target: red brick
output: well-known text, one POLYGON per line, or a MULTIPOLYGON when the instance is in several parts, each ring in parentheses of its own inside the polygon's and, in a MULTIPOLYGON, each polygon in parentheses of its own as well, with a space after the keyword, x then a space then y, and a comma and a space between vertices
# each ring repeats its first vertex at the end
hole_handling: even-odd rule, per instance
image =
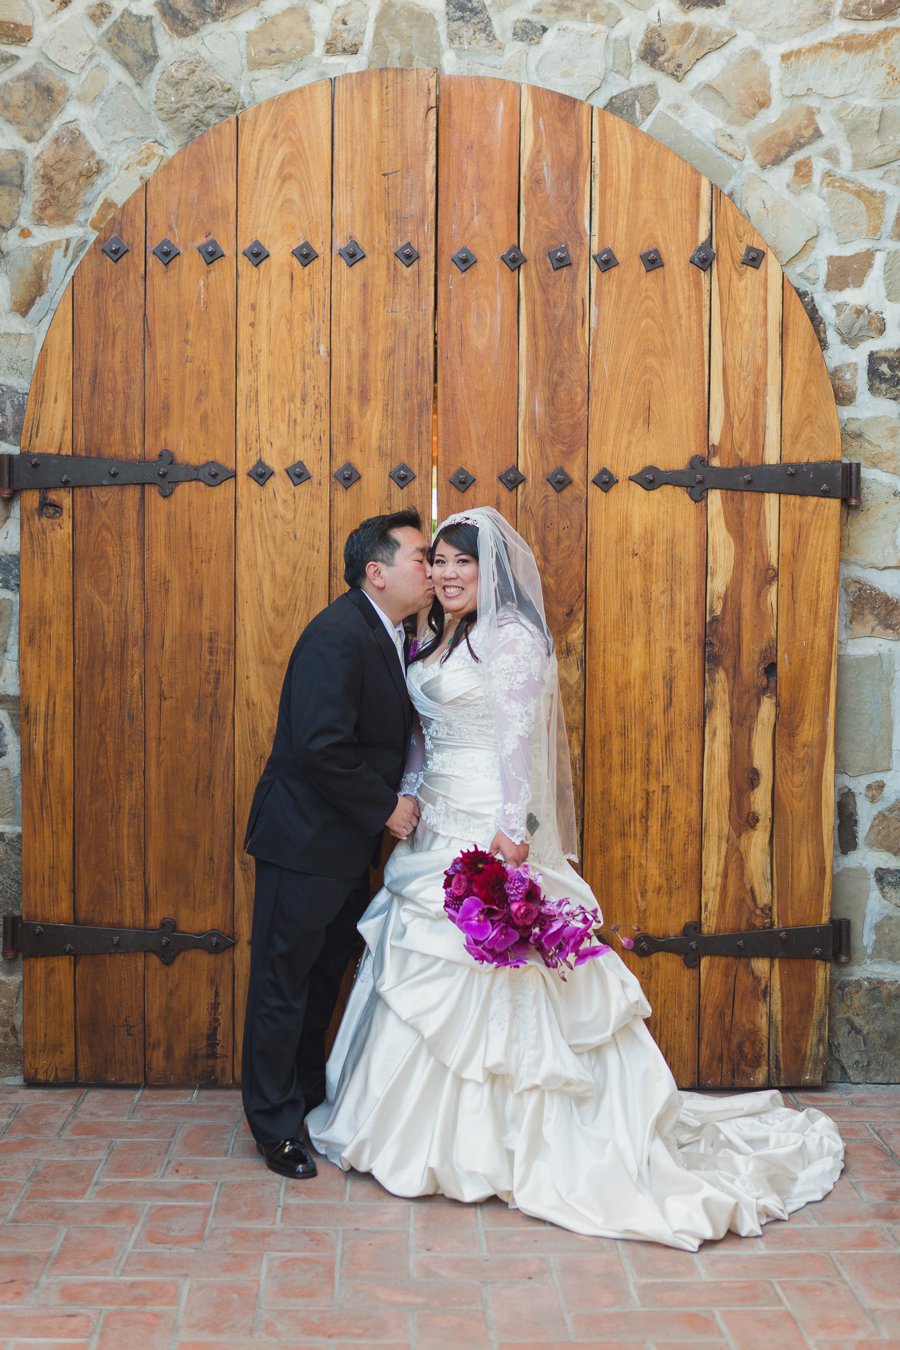
POLYGON ((558 1336, 565 1326, 565 1320, 555 1288, 551 1282, 534 1280, 526 1283, 510 1281, 504 1284, 488 1286, 485 1295, 489 1305, 497 1340, 503 1341, 521 1338, 536 1340, 558 1336))
POLYGON ((360 1312, 372 1308, 410 1309, 442 1307, 448 1309, 465 1309, 480 1310, 482 1306, 481 1286, 473 1281, 406 1280, 387 1283, 379 1281, 354 1281, 341 1279, 340 1305, 348 1310, 360 1312))
POLYGON ((41 1309, 3 1307, 0 1311, 3 1337, 19 1337, 31 1340, 38 1338, 68 1340, 91 1337, 100 1319, 97 1312, 59 1310, 51 1312, 41 1309))
POLYGON ((800 1251, 821 1251, 830 1252, 892 1248, 891 1240, 884 1230, 862 1226, 862 1220, 855 1226, 832 1224, 825 1226, 802 1226, 791 1223, 767 1227, 765 1237, 765 1248, 768 1252, 785 1250, 800 1251))
POLYGON ((428 1253, 414 1257, 414 1275, 421 1279, 451 1279, 476 1280, 486 1284, 501 1281, 540 1279, 550 1280, 553 1273, 549 1256, 543 1254, 529 1253, 509 1256, 481 1255, 476 1254, 464 1255, 449 1253, 428 1253))
POLYGON ((0 1103, 11 1108, 26 1104, 47 1103, 59 1106, 64 1103, 71 1107, 85 1095, 85 1089, 81 1087, 61 1088, 45 1087, 45 1088, 23 1085, 9 1085, 0 1087, 0 1103))
POLYGON ((335 1292, 336 1255, 285 1255, 271 1255, 267 1258, 261 1294, 261 1300, 264 1306, 281 1303, 296 1303, 309 1307, 333 1307, 335 1292))
POLYGON ((766 1350, 805 1350, 807 1343, 792 1313, 782 1310, 763 1310, 725 1309, 720 1314, 720 1318, 731 1339, 736 1350, 758 1350, 764 1346, 766 1350))
POLYGON ((181 1177, 197 1179, 210 1179, 218 1182, 244 1180, 260 1180, 265 1177, 275 1175, 267 1172, 258 1154, 254 1160, 228 1157, 216 1158, 173 1158, 168 1161, 164 1169, 164 1176, 181 1177))
POLYGON ((774 1253, 755 1255, 748 1260, 735 1251, 719 1252, 712 1248, 699 1253, 699 1264, 704 1276, 710 1280, 744 1280, 749 1278, 774 1280, 800 1278, 804 1279, 839 1278, 839 1272, 831 1256, 823 1253, 774 1253))
POLYGON ((229 1337, 234 1336, 246 1336, 252 1338, 258 1291, 258 1282, 208 1281, 191 1278, 183 1316, 181 1332, 188 1335, 229 1337))
POLYGON ((211 1207, 216 1187, 210 1182, 201 1182, 167 1178, 132 1179, 102 1182, 95 1185, 91 1198, 100 1201, 114 1202, 127 1199, 144 1204, 167 1202, 182 1204, 200 1204, 211 1207))
POLYGON ((5 1220, 9 1215, 23 1194, 26 1185, 21 1181, 0 1181, 0 1221, 5 1220))
POLYGON ((873 1323, 848 1287, 842 1281, 785 1281, 781 1288, 782 1294, 804 1333, 809 1340, 847 1338, 873 1335, 873 1323))
MULTIPOLYGON (((712 1314, 678 1311, 610 1310, 602 1314, 600 1330, 605 1338, 610 1341, 646 1343, 664 1338, 671 1342, 703 1343, 721 1340, 721 1332, 712 1314)), ((569 1317, 573 1338, 593 1343, 598 1331, 597 1313, 579 1313, 569 1317)))
POLYGON ((261 1336, 272 1338, 280 1350, 293 1338, 304 1337, 314 1339, 346 1341, 355 1346, 364 1347, 371 1343, 389 1343, 401 1340, 406 1344, 409 1319, 405 1309, 386 1311, 382 1308, 350 1312, 338 1310, 315 1310, 298 1307, 287 1310, 265 1310, 262 1319, 261 1336))
POLYGON ((286 1200, 283 1207, 281 1221, 286 1226, 329 1228, 399 1229, 407 1232, 412 1206, 384 1205, 344 1202, 340 1203, 328 1202, 317 1204, 293 1204, 286 1200))
MULTIPOLYGON (((47 1257, 41 1253, 28 1253, 20 1254, 6 1253, 0 1262, 0 1305, 20 1304, 32 1294, 46 1265, 47 1257)), ((3 1315, 0 1311, 0 1331, 3 1327, 3 1315)))
POLYGON ((536 1224, 528 1228, 500 1228, 487 1230, 483 1235, 484 1244, 488 1252, 509 1255, 530 1252, 551 1254, 569 1252, 582 1252, 596 1244, 597 1240, 547 1225, 536 1224))
POLYGON ((55 1160, 41 1162, 29 1185, 28 1196, 29 1200, 53 1199, 80 1199, 86 1195, 98 1170, 99 1163, 96 1159, 83 1162, 55 1160))
MULTIPOLYGON (((349 1183, 347 1198, 359 1202, 365 1202, 369 1201, 382 1202, 391 1197, 390 1193, 386 1191, 374 1177, 369 1174, 356 1172, 342 1173, 341 1169, 337 1168, 332 1165, 323 1165, 319 1176, 343 1176, 349 1183)), ((405 1203, 402 1199, 399 1203, 405 1203)))
POLYGON ((206 1123, 178 1127, 173 1152, 174 1157, 213 1157, 217 1158, 227 1156, 234 1131, 234 1122, 227 1121, 222 1123, 206 1123))
POLYGON ((505 1228, 531 1229, 535 1227, 547 1228, 551 1226, 522 1213, 519 1209, 510 1208, 498 1199, 490 1199, 479 1206, 481 1221, 483 1229, 505 1228))
POLYGON ((629 1241, 621 1244, 621 1254, 636 1279, 665 1279, 692 1280, 700 1277, 696 1254, 645 1242, 629 1241))
POLYGON ((42 1137, 56 1135, 66 1123, 73 1107, 66 1103, 56 1105, 36 1103, 24 1105, 14 1114, 6 1129, 5 1138, 24 1135, 42 1137))
MULTIPOLYGON (((346 1174, 339 1169, 319 1159, 317 1165, 319 1170, 316 1178, 306 1181, 288 1181, 285 1191, 285 1199, 293 1204, 309 1206, 314 1206, 324 1201, 337 1202, 342 1201, 346 1198, 348 1182, 346 1174)), ((267 1170, 261 1158, 257 1155, 258 1176, 275 1179, 275 1175, 267 1170)), ((387 1193, 379 1188, 378 1196, 364 1197, 365 1202, 378 1200, 384 1201, 392 1199, 387 1193)), ((409 1202, 396 1200, 394 1203, 404 1206, 409 1202)))
POLYGON ((151 1207, 137 1237, 137 1246, 194 1247, 202 1243, 208 1223, 210 1211, 209 1206, 172 1205, 159 1205, 151 1207))
POLYGON ((169 1140, 175 1135, 176 1123, 163 1117, 147 1119, 131 1119, 114 1122, 102 1119, 89 1118, 81 1119, 76 1117, 66 1131, 64 1137, 70 1140, 91 1138, 102 1139, 106 1142, 118 1142, 144 1140, 169 1140))
POLYGON ((65 1274, 110 1275, 114 1273, 131 1239, 131 1234, 125 1229, 96 1227, 73 1228, 67 1231, 52 1264, 52 1273, 57 1276, 65 1274))
POLYGON ((172 1309, 110 1309, 104 1313, 100 1334, 95 1350, 167 1350, 174 1342, 176 1314, 172 1309))
POLYGON ((139 1093, 133 1088, 115 1089, 93 1088, 85 1093, 75 1112, 78 1119, 91 1118, 117 1121, 125 1119, 138 1099, 139 1093))
POLYGON ((0 1227, 0 1253, 11 1251, 19 1252, 28 1251, 48 1254, 52 1251, 64 1230, 59 1227, 48 1225, 30 1225, 16 1221, 0 1227))
POLYGON ((145 1277, 180 1278, 188 1274, 193 1279, 259 1279, 262 1269, 262 1253, 248 1254, 205 1251, 191 1252, 188 1264, 181 1250, 137 1250, 129 1253, 120 1272, 127 1277, 145 1277))
POLYGON ((461 1347, 465 1350, 488 1350, 492 1343, 486 1319, 482 1312, 453 1312, 434 1311, 414 1313, 414 1343, 417 1350, 446 1350, 452 1346, 461 1347))
POLYGON ((870 1143, 850 1141, 846 1146, 845 1155, 845 1166, 852 1177, 897 1177, 898 1169, 897 1161, 885 1147, 876 1141, 870 1143))
POLYGON ((181 1286, 179 1281, 161 1281, 134 1279, 94 1279, 84 1278, 77 1280, 47 1278, 42 1287, 42 1302, 80 1305, 99 1308, 137 1306, 160 1308, 177 1306, 180 1298, 181 1286))
POLYGON ((34 1164, 35 1158, 48 1159, 72 1159, 80 1161, 91 1158, 101 1159, 105 1155, 107 1147, 107 1139, 84 1141, 56 1137, 49 1139, 38 1136, 25 1135, 0 1139, 0 1158, 7 1159, 14 1157, 22 1158, 25 1169, 30 1172, 34 1164))
POLYGON ((718 1308, 747 1306, 760 1307, 779 1307, 781 1302, 773 1284, 765 1280, 745 1280, 740 1281, 724 1280, 710 1280, 686 1283, 673 1281, 645 1281, 636 1286, 638 1299, 643 1306, 651 1308, 718 1308))
POLYGON ((135 1144, 115 1144, 111 1150, 102 1171, 101 1175, 104 1179, 127 1178, 145 1178, 159 1175, 166 1158, 170 1144, 164 1140, 145 1140, 135 1144))
POLYGON ((203 1250, 216 1252, 262 1254, 269 1252, 276 1252, 320 1254, 336 1251, 338 1234, 333 1229, 313 1230, 303 1230, 278 1226, 260 1226, 212 1228, 206 1240, 203 1250))
POLYGON ((900 1252, 888 1254, 859 1254, 845 1253, 840 1258, 840 1264, 853 1290, 866 1308, 900 1308, 900 1252))
POLYGON ((866 1200, 894 1204, 900 1202, 900 1179, 872 1178, 860 1178, 855 1180, 854 1185, 859 1196, 866 1200))
POLYGON ((217 1226, 223 1223, 244 1225, 255 1224, 274 1224, 276 1220, 281 1190, 277 1177, 269 1172, 260 1182, 245 1181, 224 1182, 220 1185, 213 1215, 213 1223, 217 1226))
POLYGON ((341 1269, 341 1275, 353 1279, 365 1279, 406 1280, 410 1274, 408 1238, 406 1234, 362 1229, 345 1231, 341 1269))
POLYGON ((58 1201, 32 1201, 26 1199, 18 1208, 14 1223, 81 1225, 106 1225, 135 1227, 142 1217, 142 1207, 132 1204, 108 1204, 84 1200, 58 1201))
POLYGON ((869 1201, 855 1196, 851 1199, 834 1202, 829 1208, 827 1214, 823 1213, 822 1223, 832 1227, 843 1226, 890 1224, 900 1220, 900 1201, 869 1201))

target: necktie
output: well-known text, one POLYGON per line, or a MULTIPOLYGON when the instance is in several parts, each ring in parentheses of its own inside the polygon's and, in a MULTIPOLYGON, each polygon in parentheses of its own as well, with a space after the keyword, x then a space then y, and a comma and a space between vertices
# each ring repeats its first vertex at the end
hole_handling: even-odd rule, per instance
POLYGON ((401 628, 395 628, 394 633, 394 641, 401 667, 405 671, 405 659, 404 655, 405 639, 405 631, 401 628))

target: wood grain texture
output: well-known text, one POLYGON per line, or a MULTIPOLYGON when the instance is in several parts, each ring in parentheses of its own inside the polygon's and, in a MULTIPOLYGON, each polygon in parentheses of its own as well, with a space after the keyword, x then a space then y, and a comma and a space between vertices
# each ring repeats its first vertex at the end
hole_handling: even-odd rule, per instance
MULTIPOLYGON (((774 765, 776 614, 779 496, 721 491, 708 494, 708 523, 705 731, 704 744, 702 931, 712 933, 770 927, 772 922, 771 836, 774 765)), ((740 262, 748 245, 765 250, 764 242, 723 193, 713 190, 715 263, 712 269, 709 463, 725 467, 777 462, 780 454, 781 357, 781 270, 771 252, 759 271, 740 262)), ((701 962, 699 1083, 704 1087, 763 1086, 767 1084, 770 959, 707 958, 701 962)))
MULTIPOLYGON (((776 730, 774 842, 774 923, 780 925, 820 923, 830 917, 834 796, 834 711, 839 570, 840 503, 785 495, 781 503, 778 598, 778 700, 776 730)), ((839 427, 828 375, 812 326, 793 287, 785 279, 783 291, 783 364, 782 459, 796 461, 834 460, 842 457, 839 427)), ((775 961, 772 986, 770 1045, 770 1082, 780 1085, 817 1085, 823 1081, 826 1067, 829 967, 824 961, 775 961)))
MULTIPOLYGON (((75 913, 78 923, 144 926, 143 532, 143 488, 89 488, 71 495, 74 525, 75 791, 75 913)), ((74 276, 73 452, 122 459, 143 459, 143 358, 145 195, 143 188, 104 226, 74 276), (130 251, 114 263, 100 251, 104 242, 115 234, 126 241, 130 251)), ((144 956, 138 953, 75 958, 77 1076, 84 1082, 140 1083, 144 1077, 144 956)))
MULTIPOLYGON (((181 928, 201 932, 215 926, 230 934, 233 920, 233 857, 234 538, 235 484, 229 481, 212 489, 201 483, 181 484, 168 499, 149 491, 146 500, 146 883, 149 926, 173 916, 181 928)), ((212 458, 233 469, 235 448, 235 120, 229 119, 197 139, 156 172, 148 185, 148 243, 151 247, 168 235, 182 251, 168 268, 147 257, 147 453, 152 456, 165 446, 179 459, 203 462, 212 458), (213 236, 226 255, 207 267, 196 247, 213 236)), ((230 1082, 232 1070, 233 953, 214 956, 194 950, 167 967, 155 960, 147 966, 147 1076, 149 1082, 230 1082)))
POLYGON ((441 79, 439 106, 437 301, 438 518, 470 506, 494 506, 516 525, 516 499, 498 480, 498 474, 517 462, 517 366, 518 276, 501 261, 501 254, 518 241, 519 143, 520 89, 511 82, 468 76, 450 76, 441 79), (447 480, 462 464, 477 480, 464 494, 447 480), (464 245, 478 260, 463 274, 450 259, 464 245))
POLYGON ((518 487, 518 528, 534 550, 541 573, 547 617, 555 640, 572 764, 576 809, 580 825, 583 802, 584 706, 584 644, 586 537, 589 267, 591 144, 591 111, 587 104, 547 90, 525 85, 521 90, 520 244, 529 261, 520 270, 519 339, 518 466, 527 481, 518 487), (554 271, 548 253, 565 242, 573 265, 554 271), (573 482, 559 493, 547 480, 550 473, 561 466, 573 482))
MULTIPOLYGON (((603 274, 592 264, 589 477, 606 466, 621 480, 608 494, 593 490, 588 497, 588 615, 586 672, 585 871, 609 923, 635 924, 652 933, 679 933, 685 922, 700 918, 702 744, 706 545, 706 508, 672 487, 648 493, 626 479, 648 463, 682 469, 706 445, 709 278, 687 261, 710 227, 710 184, 683 161, 625 123, 595 109, 592 251, 611 246, 620 263, 603 274), (646 273, 638 255, 652 248, 660 248, 665 266, 646 273)), ((670 956, 643 960, 629 958, 655 1011, 650 1025, 680 1085, 696 1083, 698 975, 670 956)))
POLYGON ((324 80, 263 103, 241 115, 238 125, 237 508, 236 549, 235 863, 235 1078, 239 1078, 241 1043, 249 964, 254 874, 253 860, 242 850, 250 799, 271 746, 282 679, 292 649, 305 624, 328 603, 329 515, 331 196, 332 85, 324 80), (307 238, 320 257, 304 269, 290 251, 307 238), (258 268, 240 253, 257 238, 271 254, 258 268), (246 475, 260 457, 275 471, 263 488, 246 475), (296 488, 284 470, 301 459, 313 478, 296 488))
MULTIPOLYGON (((48 502, 60 510, 41 512, 40 493, 27 491, 20 496, 21 545, 20 642, 23 870, 22 908, 25 919, 70 923, 74 919, 73 647, 72 528, 71 498, 62 493, 48 495, 48 502)), ((74 970, 68 956, 23 960, 24 1037, 24 1077, 28 1082, 66 1082, 75 1079, 74 1002, 74 970)), ((63 294, 41 349, 31 386, 21 444, 21 453, 72 453, 72 290, 70 285, 63 294)))
POLYGON ((342 547, 346 536, 364 517, 416 506, 425 521, 430 517, 433 380, 436 82, 434 70, 377 70, 336 78, 334 89, 332 332, 332 473, 349 460, 362 476, 348 489, 331 478, 332 596, 344 591, 342 547), (336 251, 354 238, 366 257, 351 268, 336 251), (402 489, 388 475, 402 461, 414 471, 416 479, 402 489), (407 268, 393 253, 409 240, 420 253, 419 260, 407 268))

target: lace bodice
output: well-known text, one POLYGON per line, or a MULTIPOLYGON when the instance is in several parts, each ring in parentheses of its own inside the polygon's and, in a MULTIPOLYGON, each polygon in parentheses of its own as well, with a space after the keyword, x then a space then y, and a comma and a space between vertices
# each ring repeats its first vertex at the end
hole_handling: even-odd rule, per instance
POLYGON ((490 680, 476 625, 469 636, 476 661, 464 642, 442 663, 413 662, 408 671, 408 689, 419 718, 400 791, 418 796, 425 824, 436 832, 488 845, 498 828, 516 843, 529 839, 537 823, 528 813, 532 797, 530 739, 545 690, 549 660, 542 644, 525 625, 514 622, 505 625, 490 661, 490 680))

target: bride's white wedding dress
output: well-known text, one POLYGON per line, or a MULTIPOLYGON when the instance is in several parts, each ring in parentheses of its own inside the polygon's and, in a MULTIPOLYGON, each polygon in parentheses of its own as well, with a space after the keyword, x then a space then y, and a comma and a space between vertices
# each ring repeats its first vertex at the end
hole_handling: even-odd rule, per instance
MULTIPOLYGON (((424 771, 415 783, 423 814, 415 836, 396 847, 385 870, 385 883, 358 925, 367 946, 328 1065, 327 1100, 306 1119, 313 1144, 336 1165, 372 1173, 389 1192, 408 1197, 437 1193, 470 1203, 496 1195, 527 1213, 584 1234, 650 1240, 690 1250, 731 1230, 746 1236, 829 1192, 841 1171, 843 1147, 835 1125, 818 1110, 790 1111, 774 1090, 721 1098, 681 1092, 643 1021, 651 1012, 636 978, 613 951, 588 961, 564 981, 537 961, 512 970, 479 965, 464 950, 463 935, 443 913, 443 872, 462 848, 489 846, 499 822, 520 807, 527 764, 516 748, 525 745, 535 643, 523 627, 510 627, 508 717, 491 716, 485 698, 483 669, 462 644, 443 664, 413 663, 407 678, 425 733, 424 771)), ((528 861, 541 872, 545 892, 597 908, 591 891, 562 857, 544 857, 535 842, 528 861)))

